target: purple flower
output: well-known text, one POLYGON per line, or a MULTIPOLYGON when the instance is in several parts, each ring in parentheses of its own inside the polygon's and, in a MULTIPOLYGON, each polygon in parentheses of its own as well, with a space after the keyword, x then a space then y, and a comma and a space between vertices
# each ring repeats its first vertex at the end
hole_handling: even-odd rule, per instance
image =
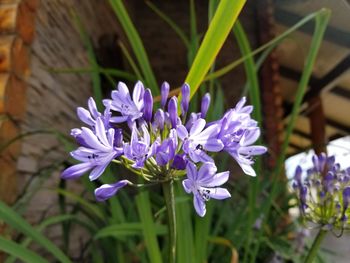
POLYGON ((199 216, 203 217, 206 212, 205 202, 212 198, 222 200, 231 197, 230 193, 224 188, 218 187, 228 181, 229 175, 228 171, 216 174, 217 168, 213 163, 204 163, 200 168, 198 172, 196 167, 193 163, 189 162, 186 167, 187 173, 187 179, 183 180, 182 184, 184 188, 187 193, 193 193, 194 197, 193 201, 195 210, 199 216))
POLYGON ((155 131, 162 130, 163 130, 164 126, 165 119, 165 115, 162 109, 158 109, 155 114, 154 116, 154 120, 152 126, 155 131))
POLYGON ((174 159, 171 167, 177 170, 184 170, 186 167, 188 162, 188 158, 187 158, 185 153, 181 154, 176 154, 174 157, 174 159))
POLYGON ((95 129, 96 135, 92 130, 85 127, 82 127, 80 136, 85 143, 86 147, 79 147, 76 151, 71 152, 71 156, 75 159, 82 162, 82 163, 74 165, 68 168, 62 172, 61 177, 64 179, 71 179, 82 176, 86 172, 92 169, 92 170, 89 176, 90 180, 95 180, 103 173, 105 169, 112 160, 123 153, 121 148, 114 147, 114 136, 115 130, 111 128, 106 131, 105 127, 101 118, 97 118, 96 123, 95 129))
POLYGON ((169 88, 170 90, 169 84, 167 82, 163 82, 163 84, 161 86, 161 107, 164 108, 165 108, 165 107, 169 93, 169 88))
POLYGON ((175 152, 177 148, 177 144, 178 144, 176 131, 175 129, 171 129, 169 135, 169 137, 163 141, 161 145, 157 148, 156 152, 156 160, 158 165, 163 166, 167 164, 172 160, 173 160, 175 156, 175 152))
POLYGON ((201 106, 201 118, 205 118, 208 110, 209 109, 210 101, 210 95, 211 94, 207 93, 202 97, 201 106))
POLYGON ((216 138, 219 130, 219 125, 215 124, 205 128, 206 123, 204 119, 199 119, 194 122, 191 128, 189 134, 185 126, 179 125, 177 129, 178 136, 183 142, 183 149, 185 153, 189 155, 192 160, 196 163, 200 161, 203 162, 213 162, 213 159, 206 154, 204 150, 214 152, 220 152, 223 148, 223 144, 220 140, 216 138))
POLYGON ((102 119, 105 126, 105 127, 109 127, 109 121, 111 116, 110 107, 110 103, 106 103, 106 108, 103 115, 99 112, 98 112, 96 104, 93 98, 91 96, 88 100, 88 109, 90 110, 83 109, 85 108, 79 107, 77 109, 77 114, 80 120, 86 124, 92 127, 96 126, 96 122, 97 118, 101 118, 102 119))
POLYGON ((189 107, 190 95, 190 88, 188 84, 186 83, 184 84, 183 85, 181 91, 182 97, 181 104, 181 108, 182 116, 185 116, 187 112, 189 107))
POLYGON ((234 143, 228 146, 225 146, 225 150, 235 159, 245 173, 252 176, 257 176, 252 166, 254 164, 253 157, 257 155, 263 155, 267 150, 267 148, 263 146, 257 146, 251 145, 257 140, 260 135, 260 130, 257 126, 256 128, 246 129, 237 143, 234 143))
POLYGON ((150 135, 145 125, 141 126, 142 131, 143 135, 139 137, 138 133, 139 133, 135 125, 134 126, 132 131, 130 143, 125 143, 124 146, 124 155, 129 159, 135 162, 132 166, 132 167, 137 168, 143 168, 144 164, 146 160, 154 155, 159 144, 159 143, 160 142, 156 141, 151 145, 150 144, 150 135))
POLYGON ((117 192, 119 190, 124 187, 128 184, 131 184, 131 182, 127 180, 122 180, 112 184, 104 184, 97 188, 96 188, 94 192, 96 200, 100 202, 105 201, 110 198, 114 196, 117 192))
POLYGON ((343 206, 345 210, 347 209, 350 203, 350 188, 349 186, 345 188, 344 187, 343 194, 343 206))
POLYGON ((146 90, 144 94, 144 116, 143 116, 146 122, 150 122, 152 118, 153 104, 153 99, 152 94, 150 89, 146 89, 146 90))
POLYGON ((142 111, 144 106, 144 88, 142 83, 139 80, 134 87, 133 98, 131 99, 128 88, 123 82, 118 82, 118 90, 113 90, 111 96, 112 96, 112 100, 107 99, 103 101, 105 106, 109 104, 111 105, 111 109, 115 111, 120 112, 122 116, 111 117, 110 121, 116 123, 121 123, 126 121, 130 121, 132 122, 139 118, 143 115, 142 111))
POLYGON ((172 97, 169 102, 168 105, 168 110, 170 121, 172 128, 176 128, 177 126, 177 120, 178 116, 177 111, 177 105, 178 101, 176 97, 172 97))

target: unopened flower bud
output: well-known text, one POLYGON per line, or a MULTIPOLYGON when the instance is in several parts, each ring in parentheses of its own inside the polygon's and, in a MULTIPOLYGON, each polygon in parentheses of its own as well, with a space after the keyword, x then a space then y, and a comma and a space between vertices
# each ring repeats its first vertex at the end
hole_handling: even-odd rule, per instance
POLYGON ((210 101, 210 95, 211 94, 207 93, 203 96, 201 103, 201 118, 205 118, 208 110, 209 109, 210 101))
POLYGON ((163 84, 161 86, 161 107, 164 108, 166 104, 169 93, 169 88, 170 90, 169 84, 167 82, 163 82, 163 84))

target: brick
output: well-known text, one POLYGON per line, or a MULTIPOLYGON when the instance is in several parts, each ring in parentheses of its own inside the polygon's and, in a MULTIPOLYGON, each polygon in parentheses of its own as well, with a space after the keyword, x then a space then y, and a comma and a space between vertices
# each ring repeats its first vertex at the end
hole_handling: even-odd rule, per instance
POLYGON ((23 0, 23 1, 28 7, 32 12, 36 12, 37 8, 38 9, 40 2, 39 0, 23 0))
POLYGON ((8 161, 15 160, 19 154, 21 150, 21 140, 15 140, 18 136, 20 133, 19 127, 11 120, 9 119, 2 119, 0 122, 0 155, 2 159, 4 159, 8 161), (11 141, 12 141, 10 145, 7 143, 11 141), (8 144, 5 148, 3 146, 6 144, 8 144))
POLYGON ((17 10, 17 4, 12 4, 10 5, 4 5, 0 6, 0 32, 5 33, 14 33, 16 28, 17 10))
POLYGON ((17 31, 18 33, 26 44, 30 44, 33 41, 35 33, 35 15, 33 11, 31 9, 29 5, 24 2, 21 2, 18 7, 17 24, 17 31))
POLYGON ((15 201, 17 192, 17 179, 15 162, 0 158, 0 165, 1 169, 0 180, 0 200, 8 204, 11 204, 15 201))
POLYGON ((24 40, 23 42, 22 39, 17 37, 14 41, 13 43, 12 52, 12 69, 15 74, 20 78, 26 79, 29 75, 30 73, 29 52, 28 47, 24 44, 24 40))
POLYGON ((10 74, 8 73, 0 73, 0 114, 6 112, 5 109, 5 96, 6 88, 8 85, 10 74))
POLYGON ((8 114, 12 119, 17 120, 23 120, 24 116, 25 116, 26 104, 26 88, 27 86, 25 82, 12 74, 8 79, 7 84, 2 102, 3 102, 4 108, 4 113, 8 114))
POLYGON ((12 48, 15 38, 14 36, 2 36, 4 37, 0 37, 0 73, 4 72, 8 72, 11 71, 12 65, 12 56, 11 52, 12 48))

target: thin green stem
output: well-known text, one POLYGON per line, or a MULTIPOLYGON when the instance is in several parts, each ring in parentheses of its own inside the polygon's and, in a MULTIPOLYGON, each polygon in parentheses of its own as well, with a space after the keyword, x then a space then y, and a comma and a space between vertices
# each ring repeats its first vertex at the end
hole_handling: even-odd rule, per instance
POLYGON ((175 263, 176 261, 176 213, 175 208, 174 187, 174 183, 173 179, 168 180, 170 181, 165 182, 162 184, 164 197, 167 210, 168 218, 168 222, 169 250, 169 257, 168 262, 171 263, 175 263))
POLYGON ((305 263, 312 263, 314 260, 316 256, 322 242, 328 231, 320 229, 316 237, 315 238, 311 248, 304 262, 305 263))

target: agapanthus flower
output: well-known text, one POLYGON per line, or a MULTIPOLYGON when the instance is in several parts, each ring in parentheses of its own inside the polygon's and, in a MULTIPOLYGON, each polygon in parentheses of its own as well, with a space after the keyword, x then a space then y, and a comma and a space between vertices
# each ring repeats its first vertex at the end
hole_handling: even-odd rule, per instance
POLYGON ((227 189, 218 187, 225 183, 226 183, 229 177, 229 171, 218 173, 216 175, 217 169, 214 163, 207 162, 202 165, 198 171, 196 165, 190 162, 186 166, 187 175, 187 179, 183 180, 183 187, 187 193, 193 193, 193 203, 196 211, 199 216, 203 217, 206 213, 206 209, 205 202, 212 198, 222 200, 231 197, 231 196, 227 189))
POLYGON ((90 128, 82 127, 80 136, 85 143, 85 147, 80 147, 76 150, 71 152, 71 156, 75 159, 82 162, 82 163, 74 165, 68 168, 62 172, 62 178, 66 179, 70 179, 78 177, 82 175, 86 172, 92 170, 89 176, 90 180, 94 180, 98 178, 104 171, 108 165, 113 159, 122 154, 122 149, 114 146, 114 136, 115 130, 111 128, 106 131, 105 127, 101 118, 97 118, 96 123, 95 130, 95 134, 90 128))
POLYGON ((110 105, 111 109, 120 113, 122 116, 116 116, 112 117, 110 121, 115 123, 119 123, 124 122, 128 120, 130 121, 134 121, 139 118, 143 115, 142 111, 144 106, 144 89, 143 85, 140 81, 135 84, 132 100, 127 86, 122 82, 118 82, 118 89, 111 92, 112 100, 107 99, 103 101, 105 106, 110 105))
POLYGON ((342 230, 348 228, 350 223, 348 219, 350 212, 349 208, 350 196, 350 179, 349 169, 341 170, 339 164, 335 162, 335 157, 333 156, 328 157, 323 153, 318 156, 316 155, 312 156, 313 166, 305 171, 299 165, 296 169, 294 178, 293 187, 298 197, 301 214, 306 222, 311 222, 328 230, 338 229, 342 230))
MULTIPOLYGON (((170 87, 168 83, 164 82, 161 88, 161 108, 155 109, 153 104, 154 100, 150 89, 145 89, 141 82, 136 83, 131 97, 128 88, 124 83, 120 82, 116 90, 112 91, 111 95, 112 99, 102 100, 106 108, 103 114, 99 113, 93 100, 89 99, 89 110, 78 108, 78 117, 91 128, 86 127, 73 129, 71 133, 76 139, 80 147, 71 153, 74 158, 82 162, 66 169, 62 174, 62 178, 75 178, 82 175, 86 172, 91 171, 89 179, 94 180, 101 176, 106 167, 112 162, 122 165, 132 172, 144 178, 146 183, 156 183, 182 179, 187 174, 187 179, 182 181, 186 192, 194 194, 194 205, 197 212, 201 217, 205 215, 205 203, 209 198, 218 199, 228 198, 230 195, 226 189, 219 187, 227 181, 229 176, 228 172, 217 173, 213 154, 223 151, 228 151, 241 166, 246 173, 256 175, 251 166, 254 162, 253 156, 262 154, 266 151, 265 147, 252 145, 260 135, 260 129, 250 115, 252 111, 252 106, 244 106, 245 99, 241 100, 236 107, 227 111, 221 119, 210 123, 205 120, 210 102, 210 96, 207 92, 202 99, 200 112, 189 112, 190 88, 187 83, 182 86, 182 98, 179 103, 176 95, 168 99, 170 87), (128 125, 119 125, 126 121, 128 125)), ((133 183, 124 178, 114 183, 104 184, 96 189, 95 194, 97 201, 103 201, 112 197, 122 188, 133 183)))

